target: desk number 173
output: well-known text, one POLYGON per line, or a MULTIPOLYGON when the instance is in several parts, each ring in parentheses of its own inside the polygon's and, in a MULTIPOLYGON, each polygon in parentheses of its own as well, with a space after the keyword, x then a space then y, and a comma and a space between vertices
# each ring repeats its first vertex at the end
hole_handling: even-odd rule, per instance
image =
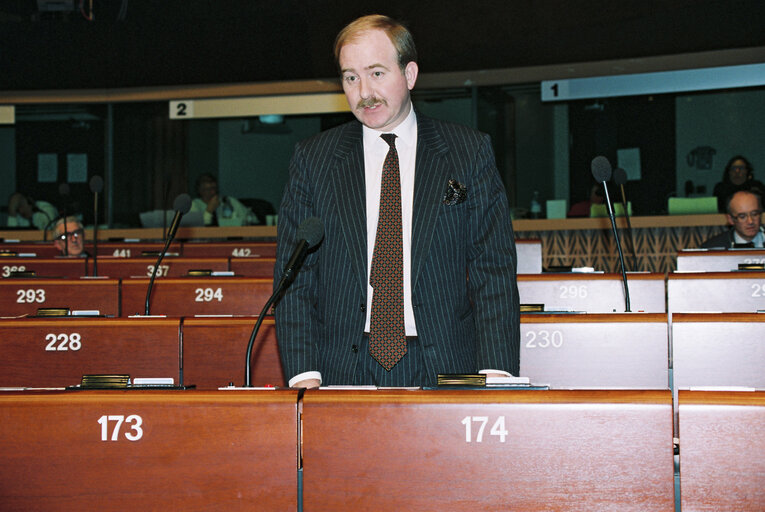
MULTIPOLYGON (((475 442, 479 443, 483 442, 484 431, 489 422, 489 417, 485 416, 466 416, 461 422, 465 427, 465 439, 467 443, 475 442), (473 434, 474 426, 476 431, 473 434)), ((498 437, 500 442, 504 443, 508 434, 505 424, 505 416, 499 416, 489 430, 489 435, 498 437)))

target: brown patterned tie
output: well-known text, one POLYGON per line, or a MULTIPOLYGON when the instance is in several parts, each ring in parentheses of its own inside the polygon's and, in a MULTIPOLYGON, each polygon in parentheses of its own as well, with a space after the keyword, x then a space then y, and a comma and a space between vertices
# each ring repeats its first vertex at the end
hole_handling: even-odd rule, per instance
POLYGON ((405 328, 404 324, 402 219, 399 161, 395 145, 396 134, 382 134, 381 136, 390 146, 383 165, 379 217, 370 275, 370 283, 373 288, 373 295, 370 325, 369 352, 388 372, 407 352, 405 328))

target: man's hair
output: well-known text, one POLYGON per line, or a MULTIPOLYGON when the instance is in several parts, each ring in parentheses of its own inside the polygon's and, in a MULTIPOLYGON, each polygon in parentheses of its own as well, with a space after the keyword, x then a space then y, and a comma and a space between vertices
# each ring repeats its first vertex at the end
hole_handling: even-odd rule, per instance
POLYGON ((742 189, 744 190, 739 190, 735 192, 729 196, 726 202, 726 209, 728 214, 732 216, 731 207, 731 203, 733 199, 737 194, 741 193, 745 193, 750 194, 756 197, 759 209, 762 209, 762 200, 759 194, 751 190, 742 189))
POLYGON ((336 65, 340 68, 339 58, 342 47, 359 37, 362 33, 374 30, 382 30, 390 39, 397 53, 399 67, 403 71, 409 62, 417 62, 417 52, 412 35, 403 24, 387 16, 375 14, 361 17, 355 20, 342 29, 337 35, 334 46, 334 54, 336 65))
POLYGON ((77 224, 77 229, 83 229, 83 225, 76 216, 67 216, 66 218, 62 217, 57 220, 53 227, 52 232, 54 239, 59 236, 63 234, 63 230, 59 233, 58 229, 66 223, 72 223, 72 222, 77 224))

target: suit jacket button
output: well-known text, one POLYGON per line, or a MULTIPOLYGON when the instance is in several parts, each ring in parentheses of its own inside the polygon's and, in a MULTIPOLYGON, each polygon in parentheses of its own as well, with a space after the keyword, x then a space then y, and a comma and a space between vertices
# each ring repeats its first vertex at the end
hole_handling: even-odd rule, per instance
POLYGON ((358 346, 354 344, 355 345, 352 345, 351 349, 353 353, 358 353, 358 346))
POLYGON ((367 304, 364 303, 360 304, 360 310, 361 312, 365 312, 366 310, 366 305, 367 304))

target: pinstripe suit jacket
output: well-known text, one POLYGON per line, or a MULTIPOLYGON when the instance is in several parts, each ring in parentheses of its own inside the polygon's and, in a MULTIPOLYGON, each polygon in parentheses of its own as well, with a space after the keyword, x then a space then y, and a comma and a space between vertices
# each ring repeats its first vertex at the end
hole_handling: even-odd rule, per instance
MULTIPOLYGON (((484 369, 501 369, 519 375, 520 316, 516 276, 516 253, 509 209, 488 136, 468 128, 428 118, 417 113, 418 139, 416 154, 411 257, 412 302, 428 382, 421 385, 434 385, 437 373, 469 373, 484 369), (449 178, 466 185, 467 197, 458 204, 446 205, 443 201, 449 178)), ((285 378, 316 369, 322 373, 323 384, 352 384, 360 357, 371 357, 357 350, 364 329, 367 286, 367 245, 363 141, 361 123, 354 121, 319 134, 297 145, 290 164, 290 175, 280 207, 275 283, 279 281, 284 267, 296 243, 296 230, 301 222, 312 215, 321 219, 325 227, 324 240, 307 256, 303 268, 276 307, 276 331, 285 378)))

